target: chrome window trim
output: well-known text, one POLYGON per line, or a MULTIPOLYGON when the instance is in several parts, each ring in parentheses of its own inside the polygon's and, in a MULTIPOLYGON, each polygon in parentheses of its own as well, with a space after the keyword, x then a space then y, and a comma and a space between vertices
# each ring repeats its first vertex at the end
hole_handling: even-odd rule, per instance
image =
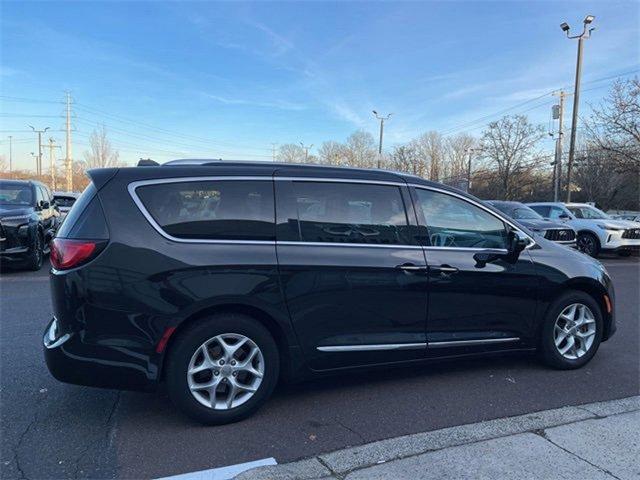
POLYGON ((276 181, 312 182, 337 183, 345 183, 366 184, 381 185, 401 187, 407 187, 407 183, 389 181, 379 180, 352 179, 338 178, 314 177, 299 177, 291 176, 281 177, 275 176, 272 178, 276 181))
MULTIPOLYGON (((409 184, 409 186, 418 189, 434 191, 456 197, 473 205, 476 206, 509 225, 517 231, 521 233, 529 239, 531 243, 526 248, 530 248, 536 244, 535 240, 509 219, 493 211, 482 204, 457 193, 435 187, 428 186, 417 184, 409 184)), ((446 248, 444 247, 424 247, 427 248, 446 248)))
POLYGON ((320 346, 316 347, 318 351, 325 352, 346 352, 369 351, 403 350, 419 349, 426 348, 427 344, 428 343, 423 342, 419 343, 386 344, 374 344, 352 345, 328 346, 320 346))
POLYGON ((280 246, 314 246, 323 247, 327 246, 332 247, 358 247, 363 248, 367 247, 378 248, 405 249, 412 249, 421 250, 423 247, 419 245, 391 244, 377 244, 355 243, 324 242, 288 241, 276 241, 276 244, 280 246))
POLYGON ((485 345, 501 343, 510 343, 520 341, 520 337, 510 337, 506 338, 500 338, 482 339, 468 340, 442 341, 428 342, 428 347, 433 348, 441 348, 462 346, 466 346, 485 345))
POLYGON ((127 187, 129 193, 137 207, 146 219, 155 230, 166 239, 179 243, 202 244, 231 244, 254 245, 275 245, 275 240, 238 240, 178 238, 167 233, 155 220, 148 211, 137 194, 136 189, 142 186, 161 184, 194 182, 205 181, 236 181, 240 180, 249 181, 272 181, 272 176, 203 176, 201 177, 174 177, 163 179, 144 180, 132 182, 127 187))

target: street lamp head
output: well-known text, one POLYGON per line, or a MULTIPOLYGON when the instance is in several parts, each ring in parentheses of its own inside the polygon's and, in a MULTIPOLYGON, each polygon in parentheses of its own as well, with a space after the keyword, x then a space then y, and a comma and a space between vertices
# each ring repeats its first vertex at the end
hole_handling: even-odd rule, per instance
POLYGON ((593 15, 587 15, 584 20, 584 24, 587 25, 592 23, 595 18, 593 15))
POLYGON ((560 26, 561 29, 565 32, 569 32, 570 28, 569 24, 565 22, 563 22, 560 26))
POLYGON ((372 111, 374 115, 378 115, 377 111, 374 110, 372 111))

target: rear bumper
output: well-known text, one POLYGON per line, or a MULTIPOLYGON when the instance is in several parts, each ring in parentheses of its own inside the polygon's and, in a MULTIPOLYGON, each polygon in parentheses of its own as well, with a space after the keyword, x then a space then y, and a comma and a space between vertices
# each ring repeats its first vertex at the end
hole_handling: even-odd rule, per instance
POLYGON ((128 355, 125 348, 99 346, 94 344, 88 345, 82 342, 79 334, 71 332, 65 333, 59 332, 55 316, 46 327, 43 339, 43 348, 45 361, 49 371, 53 377, 62 382, 95 387, 145 391, 154 390, 157 386, 156 378, 149 378, 149 372, 137 363, 126 360, 128 355))

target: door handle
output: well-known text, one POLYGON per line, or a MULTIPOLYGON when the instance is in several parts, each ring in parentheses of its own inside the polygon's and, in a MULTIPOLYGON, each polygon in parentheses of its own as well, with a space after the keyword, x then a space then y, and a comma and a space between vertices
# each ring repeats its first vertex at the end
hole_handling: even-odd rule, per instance
POLYGON ((406 272, 426 272, 428 268, 426 265, 417 265, 410 263, 407 263, 396 266, 396 268, 402 270, 406 272))
POLYGON ((438 266, 430 267, 430 270, 434 272, 434 273, 438 273, 444 276, 457 273, 459 272, 459 269, 446 264, 445 264, 438 266))

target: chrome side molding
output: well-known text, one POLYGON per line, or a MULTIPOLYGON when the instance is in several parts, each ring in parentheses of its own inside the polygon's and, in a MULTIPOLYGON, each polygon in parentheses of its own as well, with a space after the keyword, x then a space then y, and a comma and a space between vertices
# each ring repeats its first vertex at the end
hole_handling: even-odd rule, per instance
POLYGON ((445 341, 422 343, 383 344, 344 345, 336 346, 318 346, 317 350, 323 352, 346 352, 369 351, 402 350, 420 349, 428 347, 433 348, 486 345, 504 343, 510 343, 520 341, 520 337, 510 337, 506 338, 494 338, 467 340, 445 341))

